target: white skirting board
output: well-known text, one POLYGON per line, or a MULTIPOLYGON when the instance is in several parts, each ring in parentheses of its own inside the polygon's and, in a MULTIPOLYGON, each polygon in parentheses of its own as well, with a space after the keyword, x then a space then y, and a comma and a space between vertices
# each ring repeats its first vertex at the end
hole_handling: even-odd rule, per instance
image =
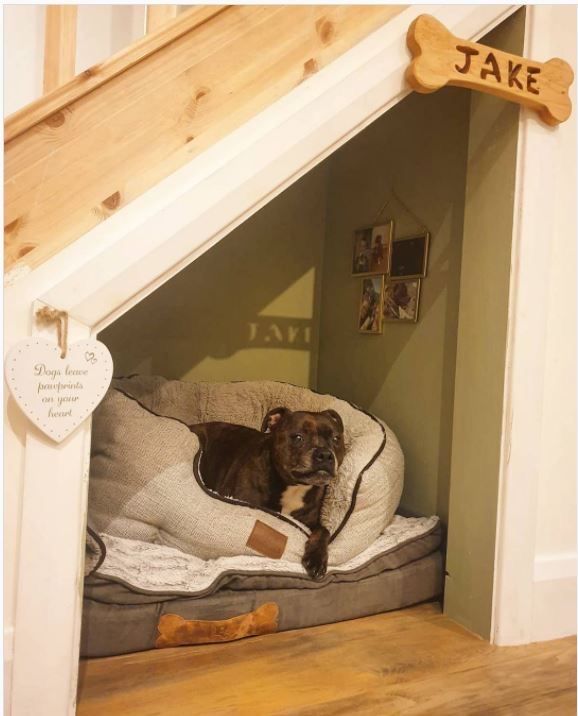
POLYGON ((531 641, 544 641, 577 634, 577 587, 576 583, 577 567, 577 555, 573 553, 538 555, 535 560, 534 571, 532 622, 531 641))
POLYGON ((11 694, 11 680, 13 653, 14 627, 5 625, 3 635, 4 676, 3 701, 4 709, 3 713, 8 714, 10 713, 11 694))

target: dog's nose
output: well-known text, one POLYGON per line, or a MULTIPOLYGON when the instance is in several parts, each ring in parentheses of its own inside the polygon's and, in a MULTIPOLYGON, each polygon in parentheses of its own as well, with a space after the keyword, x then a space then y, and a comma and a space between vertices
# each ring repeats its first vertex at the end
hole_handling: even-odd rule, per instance
POLYGON ((333 460, 333 454, 330 449, 316 448, 313 453, 313 459, 317 462, 327 462, 333 460))

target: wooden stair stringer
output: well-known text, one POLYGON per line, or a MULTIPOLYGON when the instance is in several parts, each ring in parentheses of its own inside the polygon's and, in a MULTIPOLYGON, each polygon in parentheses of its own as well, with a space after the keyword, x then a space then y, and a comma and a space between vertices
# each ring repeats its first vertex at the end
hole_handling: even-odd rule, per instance
POLYGON ((91 230, 235 129, 318 72, 403 10, 403 5, 377 6, 212 6, 191 8, 155 33, 148 35, 106 62, 90 69, 6 120, 5 127, 5 270, 34 269, 91 230))

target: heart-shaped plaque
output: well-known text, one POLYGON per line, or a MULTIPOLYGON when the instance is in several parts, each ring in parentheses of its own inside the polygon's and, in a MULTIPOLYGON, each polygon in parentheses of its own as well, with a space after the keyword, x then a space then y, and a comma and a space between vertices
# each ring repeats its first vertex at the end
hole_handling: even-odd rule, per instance
POLYGON ((15 345, 9 352, 5 361, 5 375, 8 386, 14 398, 23 412, 39 429, 56 442, 60 442, 73 432, 93 411, 105 395, 112 378, 113 363, 110 353, 105 345, 97 341, 87 340, 69 344, 66 357, 62 359, 59 346, 39 338, 30 338, 15 345))

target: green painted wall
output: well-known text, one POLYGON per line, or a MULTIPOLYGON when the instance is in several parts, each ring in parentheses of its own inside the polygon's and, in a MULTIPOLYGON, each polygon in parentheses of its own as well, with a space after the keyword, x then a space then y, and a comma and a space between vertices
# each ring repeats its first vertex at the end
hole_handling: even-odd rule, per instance
POLYGON ((402 507, 423 514, 439 514, 447 520, 452 428, 453 400, 469 110, 469 92, 450 88, 429 96, 411 95, 337 152, 331 160, 319 354, 319 388, 354 401, 383 418, 397 434, 406 456, 406 470, 402 507), (422 280, 419 319, 417 324, 384 324, 383 335, 362 335, 357 332, 357 317, 362 279, 351 277, 352 241, 355 228, 373 223, 385 201, 391 197, 391 203, 380 218, 394 217, 396 237, 413 233, 424 223, 431 233, 428 277, 422 280), (416 220, 392 195, 392 187, 415 216, 416 220))
POLYGON ((99 337, 110 349, 114 358, 116 375, 133 373, 156 374, 178 379, 215 381, 224 380, 278 379, 306 386, 316 386, 319 314, 319 298, 326 205, 326 166, 320 166, 284 192, 201 257, 102 332, 99 337))
MULTIPOLYGON (((460 311, 455 387, 450 502, 451 518, 448 535, 447 569, 445 607, 447 614, 482 636, 490 637, 501 437, 512 230, 519 110, 517 106, 486 95, 472 93, 461 282, 460 311)), ((524 12, 519 11, 483 39, 484 43, 519 55, 523 54, 524 12)))

